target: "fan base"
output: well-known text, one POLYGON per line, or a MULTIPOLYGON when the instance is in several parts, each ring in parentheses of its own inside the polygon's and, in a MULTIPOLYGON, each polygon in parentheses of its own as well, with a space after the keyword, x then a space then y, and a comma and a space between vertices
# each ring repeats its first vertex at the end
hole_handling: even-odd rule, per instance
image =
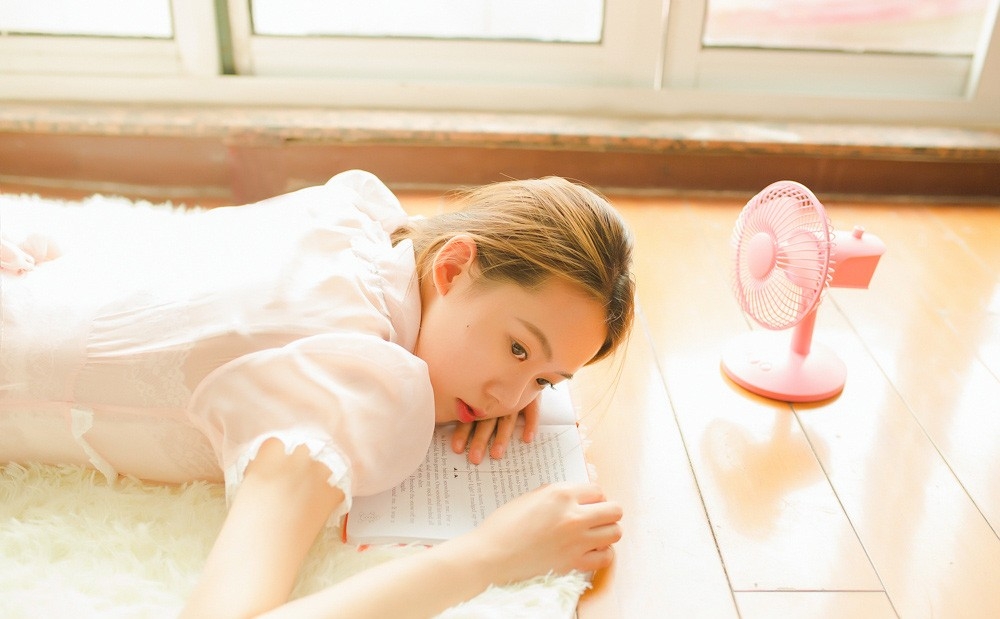
POLYGON ((791 350, 788 341, 773 332, 754 331, 737 338, 723 354, 722 367, 726 375, 740 386, 754 393, 776 400, 788 402, 813 402, 827 399, 841 393, 846 381, 846 366, 830 348, 817 343, 812 344, 809 354, 804 356, 791 350))

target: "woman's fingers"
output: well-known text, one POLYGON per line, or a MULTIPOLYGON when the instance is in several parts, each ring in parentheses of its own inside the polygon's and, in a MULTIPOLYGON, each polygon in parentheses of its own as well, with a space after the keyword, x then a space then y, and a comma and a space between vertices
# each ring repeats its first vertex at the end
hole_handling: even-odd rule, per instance
POLYGON ((529 403, 521 413, 525 421, 522 433, 522 440, 526 443, 532 442, 536 434, 539 423, 540 414, 539 403, 539 399, 537 398, 529 403))
POLYGON ((588 533, 588 538, 594 548, 601 548, 618 542, 622 537, 623 533, 621 525, 617 522, 603 524, 596 527, 592 527, 588 533))
POLYGON ((501 459, 507 452, 517 427, 518 419, 523 415, 525 422, 522 433, 522 441, 531 442, 536 434, 539 421, 538 399, 531 402, 519 413, 496 418, 483 419, 470 423, 460 423, 456 425, 451 438, 451 448, 456 453, 468 452, 468 460, 475 465, 481 463, 487 451, 492 459, 501 459))
POLYGON ((512 439, 517 419, 517 415, 509 415, 511 416, 502 417, 497 420, 496 431, 490 450, 490 456, 494 459, 498 459, 502 458, 508 447, 512 439))
POLYGON ((451 440, 452 450, 456 453, 461 453, 465 452, 468 446, 469 437, 475 424, 469 423, 459 423, 454 428, 451 440))
POLYGON ((557 490, 562 489, 571 493, 573 497, 579 504, 584 505, 606 502, 606 497, 601 487, 597 484, 592 482, 588 483, 577 483, 563 482, 551 484, 550 487, 557 490))
POLYGON ((497 420, 492 418, 477 421, 469 445, 468 460, 475 465, 481 463, 487 451, 490 440, 493 436, 497 424, 497 420))
POLYGON ((596 571, 610 566, 614 559, 615 553, 613 546, 609 546, 592 550, 584 554, 580 559, 576 567, 577 570, 585 572, 596 571))

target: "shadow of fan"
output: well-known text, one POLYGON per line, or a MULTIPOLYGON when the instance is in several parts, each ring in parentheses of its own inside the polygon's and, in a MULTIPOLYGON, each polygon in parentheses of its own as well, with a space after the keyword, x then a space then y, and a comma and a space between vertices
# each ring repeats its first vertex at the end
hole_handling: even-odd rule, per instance
POLYGON ((754 434, 748 429, 730 421, 718 419, 711 422, 702 436, 702 454, 724 498, 728 516, 727 521, 736 525, 743 534, 765 537, 776 527, 788 495, 823 478, 811 445, 804 437, 793 433, 794 416, 790 413, 778 412, 769 435, 754 434))

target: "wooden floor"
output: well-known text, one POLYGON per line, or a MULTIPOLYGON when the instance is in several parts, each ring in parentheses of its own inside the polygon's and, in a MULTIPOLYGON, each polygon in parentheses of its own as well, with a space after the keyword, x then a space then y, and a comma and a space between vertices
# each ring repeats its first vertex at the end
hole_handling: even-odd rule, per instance
MULTIPOLYGON (((636 231, 640 317, 625 356, 579 374, 573 389, 592 443, 588 453, 608 494, 626 504, 625 537, 617 547, 616 565, 599 575, 578 609, 582 619, 669 617, 1000 618, 1000 206, 963 206, 833 203, 826 205, 836 229, 862 224, 888 245, 868 290, 831 289, 819 309, 814 341, 831 345, 848 366, 848 381, 840 397, 814 405, 790 405, 753 396, 727 380, 720 370, 720 353, 734 337, 751 329, 730 289, 729 236, 743 202, 613 198, 636 231)), ((437 208, 433 198, 411 194, 402 200, 412 210, 437 208)))

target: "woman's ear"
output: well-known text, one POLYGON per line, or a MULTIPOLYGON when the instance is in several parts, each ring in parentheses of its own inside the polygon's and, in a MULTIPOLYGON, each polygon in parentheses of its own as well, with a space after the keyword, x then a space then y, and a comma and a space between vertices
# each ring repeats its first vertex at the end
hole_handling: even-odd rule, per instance
POLYGON ((445 242, 435 255, 432 267, 432 280, 435 288, 439 294, 443 296, 449 292, 455 284, 456 278, 463 274, 469 275, 476 261, 477 247, 475 241, 467 235, 458 235, 445 242))

